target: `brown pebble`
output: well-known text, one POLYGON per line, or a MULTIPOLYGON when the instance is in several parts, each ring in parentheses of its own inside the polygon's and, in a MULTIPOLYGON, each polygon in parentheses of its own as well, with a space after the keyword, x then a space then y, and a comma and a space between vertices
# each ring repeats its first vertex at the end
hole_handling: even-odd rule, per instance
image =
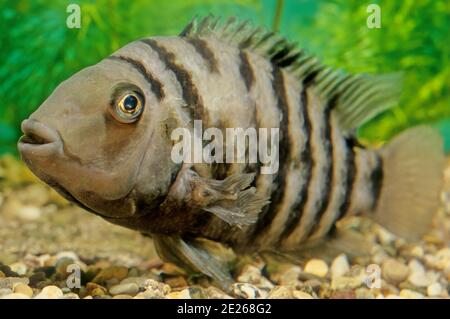
POLYGON ((14 293, 20 293, 25 295, 31 298, 33 294, 33 292, 32 288, 27 285, 23 283, 19 283, 14 286, 14 293))
POLYGON ((333 291, 331 294, 330 299, 356 299, 356 293, 352 290, 344 290, 342 291, 333 291))
POLYGON ((86 284, 86 291, 88 295, 95 296, 101 296, 106 294, 107 292, 106 288, 98 284, 91 282, 90 282, 86 284))
POLYGON ((382 275, 385 280, 390 283, 396 285, 406 280, 407 279, 410 272, 409 267, 402 263, 394 259, 388 259, 383 262, 382 267, 382 275))
POLYGON ((92 281, 92 282, 97 283, 104 283, 104 282, 112 280, 119 281, 123 279, 127 276, 128 272, 128 268, 127 267, 115 266, 111 266, 113 267, 108 267, 101 270, 95 277, 92 281))
POLYGON ((177 288, 189 286, 186 280, 183 276, 178 276, 174 277, 168 277, 164 282, 173 288, 177 288))

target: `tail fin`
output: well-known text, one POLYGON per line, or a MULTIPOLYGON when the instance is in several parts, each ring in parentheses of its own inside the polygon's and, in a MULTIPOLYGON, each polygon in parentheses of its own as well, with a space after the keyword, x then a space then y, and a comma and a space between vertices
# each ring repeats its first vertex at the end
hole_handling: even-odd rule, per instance
POLYGON ((395 234, 409 240, 417 240, 428 230, 433 216, 440 202, 440 193, 442 188, 444 165, 443 143, 439 134, 430 127, 418 126, 402 133, 396 137, 380 151, 383 159, 384 178, 379 202, 374 215, 376 221, 395 234))

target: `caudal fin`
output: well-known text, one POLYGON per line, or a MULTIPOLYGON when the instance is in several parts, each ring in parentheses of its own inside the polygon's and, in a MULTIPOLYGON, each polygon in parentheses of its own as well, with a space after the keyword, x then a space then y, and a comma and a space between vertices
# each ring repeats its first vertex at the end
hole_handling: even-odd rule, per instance
POLYGON ((438 133, 428 126, 419 126, 414 128, 407 130, 396 137, 386 146, 381 151, 384 171, 383 184, 378 205, 374 215, 377 222, 395 234, 409 240, 417 240, 428 230, 433 216, 440 202, 440 194, 442 186, 444 165, 444 159, 442 139, 438 133))

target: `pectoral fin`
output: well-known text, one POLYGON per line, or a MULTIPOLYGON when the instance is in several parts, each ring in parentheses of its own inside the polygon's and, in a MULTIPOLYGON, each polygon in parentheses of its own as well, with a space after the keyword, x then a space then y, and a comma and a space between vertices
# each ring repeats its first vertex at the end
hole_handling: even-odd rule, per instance
POLYGON ((265 205, 269 202, 267 198, 257 193, 255 187, 249 187, 254 178, 255 174, 244 174, 240 173, 232 175, 223 180, 218 180, 200 177, 193 169, 188 168, 183 170, 175 183, 177 184, 171 192, 170 196, 175 197, 178 202, 182 202, 189 207, 198 208, 208 212, 212 213, 224 221, 231 225, 240 227, 244 225, 248 225, 256 222, 258 214, 265 205))

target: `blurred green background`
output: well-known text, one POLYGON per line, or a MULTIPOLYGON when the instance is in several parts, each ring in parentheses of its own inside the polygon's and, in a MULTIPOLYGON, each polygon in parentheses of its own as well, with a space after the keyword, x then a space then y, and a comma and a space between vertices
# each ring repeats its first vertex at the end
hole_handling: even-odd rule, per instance
POLYGON ((166 1, 146 0, 52 1, 0 0, 0 41, 1 45, 0 94, 2 101, 0 108, 0 153, 16 153, 15 145, 20 133, 20 122, 30 114, 52 91, 60 82, 87 65, 94 64, 120 47, 135 39, 152 35, 176 35, 195 15, 205 15, 209 13, 224 16, 236 16, 253 19, 254 24, 277 29, 291 40, 320 57, 325 63, 353 72, 383 73, 400 71, 404 73, 404 91, 398 107, 377 117, 360 130, 360 135, 363 140, 374 143, 384 141, 401 130, 419 123, 428 123, 440 129, 446 141, 446 149, 450 151, 450 5, 448 0, 363 1, 359 0, 288 0, 284 1, 268 0, 176 0, 166 1), (71 2, 81 5, 81 29, 66 28, 66 8, 71 2), (371 2, 381 6, 381 29, 369 29, 366 25, 367 14, 366 9, 371 2))

